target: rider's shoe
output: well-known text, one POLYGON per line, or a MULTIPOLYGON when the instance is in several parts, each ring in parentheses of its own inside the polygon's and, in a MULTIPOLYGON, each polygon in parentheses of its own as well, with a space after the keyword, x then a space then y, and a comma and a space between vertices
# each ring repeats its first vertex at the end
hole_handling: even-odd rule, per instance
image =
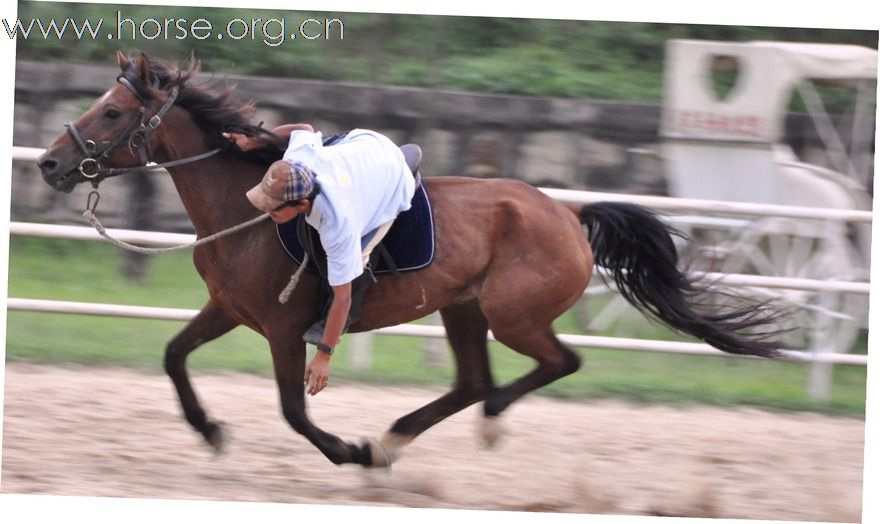
MULTIPOLYGON (((317 346, 322 341, 325 328, 325 320, 321 320, 314 323, 305 333, 302 338, 305 342, 317 346)), ((352 322, 352 318, 348 318, 343 330, 343 334, 347 333, 352 322)))
POLYGON ((311 344, 316 346, 322 341, 325 324, 325 320, 321 320, 314 323, 305 333, 302 338, 306 343, 311 344))

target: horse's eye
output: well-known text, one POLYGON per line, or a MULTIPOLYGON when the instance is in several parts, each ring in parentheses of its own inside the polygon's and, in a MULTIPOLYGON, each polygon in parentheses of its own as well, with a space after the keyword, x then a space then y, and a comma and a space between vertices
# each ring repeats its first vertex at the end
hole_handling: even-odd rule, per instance
POLYGON ((116 119, 121 115, 120 111, 110 108, 112 109, 108 109, 105 113, 104 116, 109 119, 116 119))

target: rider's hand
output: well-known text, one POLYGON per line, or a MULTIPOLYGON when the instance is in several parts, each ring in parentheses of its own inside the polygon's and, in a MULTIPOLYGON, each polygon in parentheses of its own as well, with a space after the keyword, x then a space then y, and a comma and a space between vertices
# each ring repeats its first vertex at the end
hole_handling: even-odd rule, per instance
POLYGON ((259 140, 240 133, 224 132, 223 137, 232 142, 242 151, 247 151, 259 148, 263 145, 259 140))
POLYGON ((322 351, 317 351, 316 354, 305 370, 304 383, 308 385, 308 395, 315 395, 325 388, 328 384, 330 371, 330 355, 322 351))

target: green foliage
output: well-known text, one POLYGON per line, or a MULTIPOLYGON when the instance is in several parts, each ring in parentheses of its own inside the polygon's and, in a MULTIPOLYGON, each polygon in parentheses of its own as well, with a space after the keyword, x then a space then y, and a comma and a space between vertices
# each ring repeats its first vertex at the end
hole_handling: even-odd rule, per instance
MULTIPOLYGON (((34 2, 24 1, 19 6, 19 19, 42 18, 104 20, 104 29, 116 29, 118 12, 137 23, 147 19, 207 19, 219 30, 230 20, 285 18, 289 35, 303 19, 341 19, 344 29, 344 39, 289 40, 275 47, 263 43, 264 37, 238 39, 205 39, 165 37, 137 40, 100 38, 79 40, 68 30, 63 40, 35 38, 19 39, 18 57, 31 60, 112 63, 116 48, 131 53, 139 50, 158 58, 181 63, 194 53, 207 71, 219 74, 243 74, 432 87, 502 93, 656 102, 660 100, 664 43, 668 38, 695 38, 725 40, 780 40, 852 43, 877 48, 877 32, 867 31, 576 21, 562 20, 308 12, 269 10, 34 2)), ((277 26, 266 26, 270 35, 277 31, 277 26)))
MULTIPOLYGON (((652 354, 609 350, 580 350, 584 364, 581 371, 542 389, 538 393, 579 400, 612 397, 641 402, 706 403, 721 405, 747 404, 778 409, 805 409, 864 416, 866 369, 837 366, 831 401, 825 404, 808 400, 805 390, 808 367, 770 361, 652 354)), ((14 297, 199 309, 208 296, 186 252, 151 257, 147 276, 141 284, 118 278, 121 251, 104 243, 12 237, 10 244, 9 296, 14 297)), ((178 322, 9 311, 7 329, 7 359, 42 362, 129 366, 160 373, 165 345, 184 325, 178 322)), ((427 361, 424 340, 404 337, 375 336, 371 370, 360 370, 350 363, 352 336, 345 336, 333 364, 334 378, 385 384, 448 385, 454 378, 451 359, 438 366, 427 361)), ((207 371, 234 370, 272 376, 272 365, 266 342, 247 328, 240 328, 194 352, 189 361, 193 369, 207 371)), ((495 381, 505 383, 529 371, 535 365, 532 360, 494 342, 489 349, 495 381)), ((608 335, 675 340, 682 338, 639 316, 624 316, 601 334, 608 335)), ((593 318, 609 299, 600 296, 578 306, 555 322, 558 333, 583 333, 582 318, 593 318)), ((856 350, 864 354, 867 341, 862 336, 856 350)))

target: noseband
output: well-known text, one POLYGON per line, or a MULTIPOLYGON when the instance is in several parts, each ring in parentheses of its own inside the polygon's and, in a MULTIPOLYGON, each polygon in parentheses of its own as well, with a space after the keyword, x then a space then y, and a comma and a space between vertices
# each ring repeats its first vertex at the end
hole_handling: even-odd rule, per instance
MULTIPOLYGON (((148 165, 151 161, 151 153, 148 141, 149 136, 161 123, 164 116, 173 105, 178 95, 178 86, 173 87, 164 103, 152 117, 146 120, 146 116, 150 103, 125 76, 121 75, 116 80, 131 91, 140 102, 140 106, 123 131, 115 138, 99 149, 96 141, 84 139, 72 120, 64 124, 68 132, 84 156, 78 167, 79 172, 96 187, 103 179, 139 170, 164 168, 196 161, 209 157, 219 152, 219 148, 197 155, 159 164, 148 165), (117 147, 126 142, 133 156, 136 150, 140 161, 140 166, 119 168, 105 168, 102 163, 117 147)), ((158 82, 153 86, 158 88, 158 82)))

